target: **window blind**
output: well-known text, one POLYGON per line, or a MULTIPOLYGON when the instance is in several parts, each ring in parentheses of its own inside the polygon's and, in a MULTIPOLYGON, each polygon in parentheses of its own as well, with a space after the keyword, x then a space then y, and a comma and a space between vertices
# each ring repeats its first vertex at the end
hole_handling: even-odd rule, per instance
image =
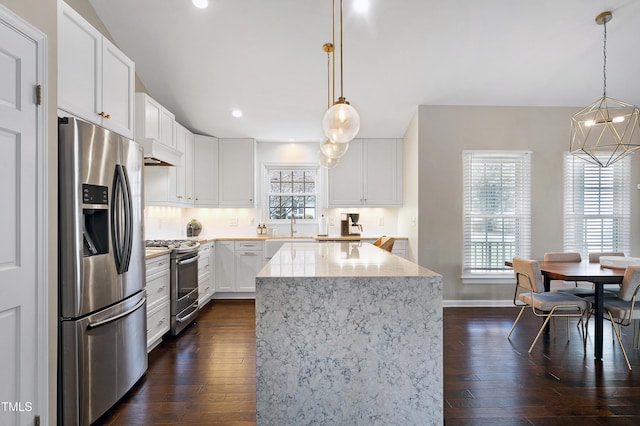
POLYGON ((589 252, 618 251, 630 254, 630 194, 631 190, 630 171, 630 158, 625 158, 605 168, 600 167, 566 153, 564 163, 564 251, 580 252, 583 258, 587 257, 589 252))
POLYGON ((463 236, 463 277, 477 277, 481 275, 513 274, 512 269, 505 266, 505 261, 510 260, 515 256, 528 257, 530 253, 531 216, 530 195, 530 151, 463 151, 463 236))

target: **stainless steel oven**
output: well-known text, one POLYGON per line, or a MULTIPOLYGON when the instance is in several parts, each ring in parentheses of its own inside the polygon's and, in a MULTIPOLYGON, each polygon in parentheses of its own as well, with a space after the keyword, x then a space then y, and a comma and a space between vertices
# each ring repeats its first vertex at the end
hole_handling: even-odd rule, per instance
POLYGON ((197 241, 191 240, 147 240, 146 244, 147 248, 167 248, 171 250, 170 259, 170 313, 171 317, 170 332, 173 337, 177 335, 196 318, 198 311, 198 253, 200 245, 197 241))
POLYGON ((171 277, 170 281, 171 297, 171 334, 175 336, 181 332, 186 326, 194 320, 198 312, 198 245, 188 250, 182 250, 174 249, 171 254, 171 277))

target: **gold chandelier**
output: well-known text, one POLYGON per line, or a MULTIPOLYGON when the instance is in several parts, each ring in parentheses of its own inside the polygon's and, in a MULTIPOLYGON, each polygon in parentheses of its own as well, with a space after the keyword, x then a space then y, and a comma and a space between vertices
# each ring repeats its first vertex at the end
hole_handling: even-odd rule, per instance
POLYGON ((571 154, 604 168, 639 149, 640 145, 637 140, 640 132, 640 112, 636 106, 608 97, 606 91, 606 46, 607 38, 606 25, 612 18, 612 13, 608 11, 600 14, 595 18, 596 23, 604 27, 603 46, 603 96, 571 117, 571 139, 570 150, 571 154))

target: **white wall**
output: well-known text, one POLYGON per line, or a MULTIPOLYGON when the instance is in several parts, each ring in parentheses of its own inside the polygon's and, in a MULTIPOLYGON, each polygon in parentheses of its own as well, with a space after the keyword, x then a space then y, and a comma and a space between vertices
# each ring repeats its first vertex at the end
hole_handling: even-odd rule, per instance
MULTIPOLYGON (((561 251, 563 247, 563 182, 562 157, 569 147, 570 117, 580 108, 560 107, 494 107, 472 106, 419 106, 419 259, 418 263, 443 275, 443 296, 445 300, 511 300, 513 296, 512 285, 464 285, 460 282, 462 249, 462 151, 466 149, 532 150, 532 257, 541 259, 545 251, 561 251)), ((640 155, 632 158, 632 217, 639 217, 639 191, 634 188, 639 181, 640 155)), ((634 220, 631 229, 632 255, 640 255, 638 220, 634 220)))
POLYGON ((417 108, 415 113, 403 138, 403 207, 398 210, 398 235, 408 236, 408 245, 407 258, 412 261, 416 262, 418 258, 419 238, 419 218, 420 218, 418 206, 419 200, 419 173, 420 173, 418 157, 419 149, 419 111, 417 108))

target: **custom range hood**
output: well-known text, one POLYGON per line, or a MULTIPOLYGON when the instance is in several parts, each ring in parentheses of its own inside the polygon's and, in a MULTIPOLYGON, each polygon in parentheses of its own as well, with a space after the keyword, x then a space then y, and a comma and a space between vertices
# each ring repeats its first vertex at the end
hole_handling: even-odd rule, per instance
POLYGON ((182 152, 166 145, 155 139, 139 139, 135 141, 144 146, 144 162, 145 166, 177 166, 182 164, 182 152))

